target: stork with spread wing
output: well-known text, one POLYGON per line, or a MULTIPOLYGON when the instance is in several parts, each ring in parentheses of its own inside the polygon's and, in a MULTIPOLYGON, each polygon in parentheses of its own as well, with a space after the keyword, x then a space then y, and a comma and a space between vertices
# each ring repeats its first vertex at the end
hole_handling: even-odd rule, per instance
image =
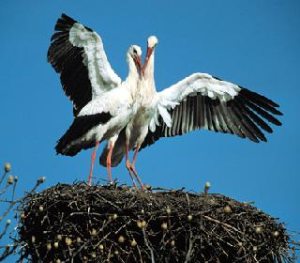
POLYGON ((141 68, 141 47, 134 45, 130 46, 127 55, 127 60, 129 68, 128 77, 122 82, 119 76, 115 73, 110 64, 105 53, 101 37, 91 29, 79 23, 67 15, 63 14, 58 20, 55 27, 55 32, 51 39, 52 41, 48 51, 48 60, 60 75, 61 82, 65 93, 73 103, 74 120, 67 132, 60 138, 55 148, 57 153, 63 155, 74 156, 83 149, 95 147, 93 152, 88 183, 91 184, 94 162, 97 148, 100 142, 104 140, 108 140, 108 154, 106 160, 109 181, 112 181, 111 170, 111 156, 113 152, 114 145, 120 132, 127 124, 133 116, 133 98, 136 90, 141 68))
MULTIPOLYGON (((137 176, 135 165, 137 159, 137 155, 140 150, 154 143, 160 138, 181 135, 194 130, 201 129, 205 129, 218 132, 234 134, 242 138, 247 138, 254 142, 267 141, 263 131, 272 133, 272 129, 267 122, 280 126, 280 121, 275 118, 274 115, 283 115, 278 109, 278 104, 267 98, 259 94, 237 85, 220 79, 204 73, 194 73, 163 91, 157 92, 154 77, 154 59, 155 51, 158 41, 155 36, 150 36, 148 40, 147 52, 145 62, 142 71, 142 77, 139 81, 138 93, 136 98, 137 108, 137 112, 126 128, 125 139, 120 138, 116 144, 116 150, 112 157, 112 165, 115 166, 122 160, 123 156, 128 150, 135 149, 134 156, 131 164, 126 153, 127 158, 126 165, 129 170, 137 176)), ((103 154, 100 160, 103 160, 103 154)))

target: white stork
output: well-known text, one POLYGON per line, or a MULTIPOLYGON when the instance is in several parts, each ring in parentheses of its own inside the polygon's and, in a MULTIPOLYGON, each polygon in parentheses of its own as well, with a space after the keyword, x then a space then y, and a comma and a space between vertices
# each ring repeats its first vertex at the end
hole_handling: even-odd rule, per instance
POLYGON ((67 132, 60 138, 55 148, 57 153, 62 155, 73 156, 83 149, 95 147, 92 156, 90 172, 88 179, 88 184, 91 184, 94 162, 99 143, 104 140, 108 140, 108 152, 106 163, 108 175, 108 179, 112 181, 110 159, 113 151, 114 145, 119 133, 127 124, 132 117, 133 113, 133 98, 136 90, 141 68, 141 47, 132 44, 127 53, 127 60, 129 67, 128 77, 122 82, 118 75, 113 71, 105 53, 102 41, 100 36, 90 28, 86 27, 64 14, 58 20, 55 27, 56 31, 51 38, 52 41, 48 51, 48 60, 60 75, 61 82, 66 95, 70 98, 73 103, 74 120, 67 132))
POLYGON ((254 142, 267 141, 262 130, 272 134, 272 130, 266 121, 279 126, 281 123, 272 115, 282 115, 282 113, 276 109, 279 106, 275 102, 259 94, 237 85, 220 79, 204 73, 195 73, 164 90, 159 92, 156 91, 154 76, 154 58, 155 48, 158 42, 156 36, 150 36, 148 40, 146 59, 142 71, 142 77, 140 81, 136 101, 138 107, 135 116, 127 126, 126 135, 126 140, 118 140, 116 144, 116 154, 112 156, 112 163, 114 167, 121 161, 125 151, 119 150, 126 148, 130 150, 135 149, 133 160, 131 165, 127 160, 126 165, 137 177, 135 167, 138 151, 152 144, 160 138, 181 135, 194 130, 201 129, 205 129, 217 132, 234 134, 242 138, 247 138, 254 142))

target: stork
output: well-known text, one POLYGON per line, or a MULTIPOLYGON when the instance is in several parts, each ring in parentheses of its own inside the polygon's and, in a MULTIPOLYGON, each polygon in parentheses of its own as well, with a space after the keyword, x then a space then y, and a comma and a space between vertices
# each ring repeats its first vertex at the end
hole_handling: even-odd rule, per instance
POLYGON ((91 183, 96 152, 100 142, 104 140, 108 140, 108 154, 106 160, 107 171, 109 181, 112 182, 111 167, 111 157, 115 143, 121 130, 127 125, 133 114, 133 98, 136 91, 138 81, 141 68, 141 56, 142 52, 140 47, 136 45, 130 46, 127 53, 127 60, 129 68, 128 76, 124 81, 115 73, 110 64, 105 53, 101 37, 91 29, 79 23, 67 15, 62 14, 61 18, 58 19, 48 52, 48 60, 60 75, 61 82, 65 93, 73 103, 74 120, 70 127, 66 132, 59 140, 55 148, 57 153, 62 155, 73 156, 82 150, 94 147, 92 155, 88 182, 89 186, 91 183))
MULTIPOLYGON (((212 131, 233 134, 243 138, 247 138, 254 142, 267 141, 267 140, 262 130, 272 134, 272 129, 267 122, 280 126, 280 121, 273 116, 283 114, 277 109, 279 105, 264 96, 245 88, 227 81, 222 80, 205 73, 195 73, 187 77, 173 85, 159 92, 156 91, 154 75, 154 63, 155 49, 158 43, 157 37, 151 35, 147 42, 147 52, 144 64, 142 70, 142 77, 139 81, 136 100, 137 108, 137 112, 126 128, 126 140, 116 142, 116 148, 129 150, 134 149, 134 155, 132 163, 126 160, 126 166, 130 170, 137 176, 135 165, 138 153, 142 149, 151 145, 161 138, 182 135, 191 131, 201 129, 206 129, 212 131)), ((113 166, 115 166, 121 161, 123 156, 113 154, 112 159, 113 166)))

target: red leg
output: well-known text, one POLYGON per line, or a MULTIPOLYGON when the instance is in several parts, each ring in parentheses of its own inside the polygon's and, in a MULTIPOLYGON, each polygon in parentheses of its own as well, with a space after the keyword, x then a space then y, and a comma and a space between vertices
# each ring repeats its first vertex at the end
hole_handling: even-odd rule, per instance
POLYGON ((140 178, 139 177, 135 168, 135 164, 137 160, 138 150, 139 152, 140 146, 137 146, 134 153, 133 160, 131 166, 131 170, 133 173, 135 177, 139 183, 142 189, 144 190, 144 186, 140 178))
POLYGON ((112 178, 111 167, 111 159, 114 146, 114 143, 110 143, 109 146, 109 151, 107 157, 106 163, 107 167, 108 179, 109 183, 112 183, 113 182, 112 178))
POLYGON ((126 150, 125 154, 126 158, 126 167, 128 171, 132 181, 134 187, 137 188, 136 185, 136 183, 135 183, 131 169, 131 164, 129 160, 129 147, 127 143, 126 146, 126 150))
POLYGON ((99 145, 99 141, 97 141, 95 145, 94 149, 92 153, 91 159, 90 172, 88 178, 88 185, 91 186, 92 182, 93 172, 94 164, 96 157, 96 153, 99 145))
POLYGON ((132 160, 132 165, 135 165, 135 163, 137 160, 138 150, 139 152, 140 146, 137 146, 134 152, 133 161, 132 160))

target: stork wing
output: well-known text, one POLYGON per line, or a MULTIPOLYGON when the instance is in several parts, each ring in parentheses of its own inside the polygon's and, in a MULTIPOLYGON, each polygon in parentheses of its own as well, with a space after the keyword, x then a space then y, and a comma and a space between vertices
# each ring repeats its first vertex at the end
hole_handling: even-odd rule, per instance
POLYGON ((195 73, 172 86, 158 93, 156 99, 154 107, 156 110, 156 116, 151 120, 147 136, 141 148, 145 147, 152 144, 161 137, 167 137, 181 135, 190 131, 203 128, 211 131, 235 134, 240 137, 249 139, 255 142, 263 141, 267 141, 262 131, 272 132, 271 128, 266 121, 270 122, 276 125, 282 125, 273 115, 282 115, 282 113, 275 108, 279 106, 269 99, 263 96, 229 82, 223 81, 207 74, 195 73))
POLYGON ((81 108, 85 106, 89 101, 107 91, 120 85, 121 80, 112 69, 104 50, 102 41, 100 36, 90 28, 86 27, 64 14, 59 18, 55 26, 55 32, 51 38, 51 43, 48 52, 48 61, 60 75, 61 82, 66 95, 69 96, 73 104, 74 115, 77 115, 81 108))

